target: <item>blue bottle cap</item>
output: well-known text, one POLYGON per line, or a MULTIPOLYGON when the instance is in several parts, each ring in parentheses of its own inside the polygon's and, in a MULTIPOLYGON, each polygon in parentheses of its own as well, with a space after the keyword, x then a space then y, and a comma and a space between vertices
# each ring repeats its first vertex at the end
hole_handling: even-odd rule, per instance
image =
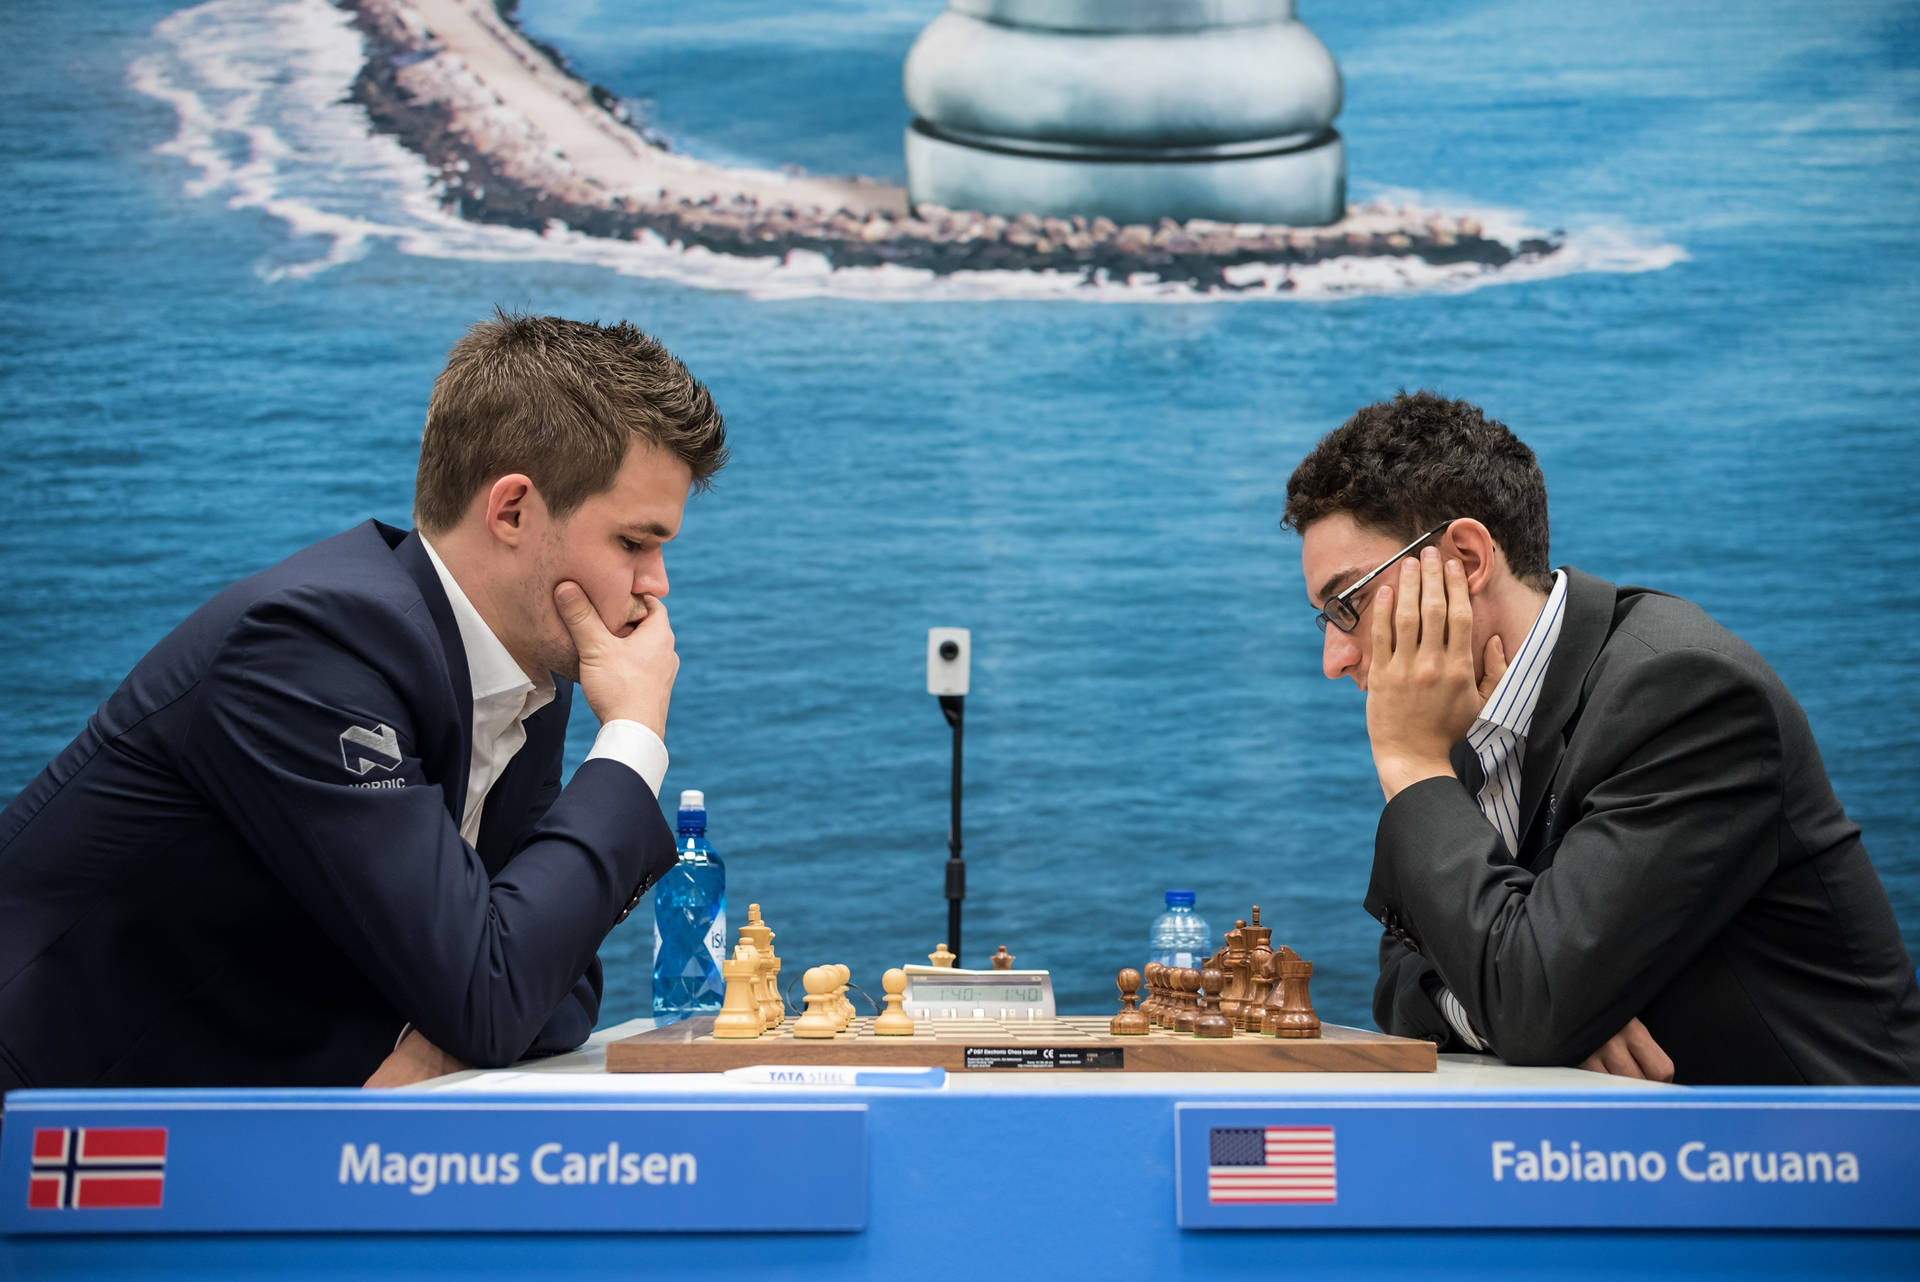
POLYGON ((1192 907, 1195 902, 1195 892, 1188 890, 1168 890, 1165 894, 1165 903, 1169 906, 1181 906, 1192 907))

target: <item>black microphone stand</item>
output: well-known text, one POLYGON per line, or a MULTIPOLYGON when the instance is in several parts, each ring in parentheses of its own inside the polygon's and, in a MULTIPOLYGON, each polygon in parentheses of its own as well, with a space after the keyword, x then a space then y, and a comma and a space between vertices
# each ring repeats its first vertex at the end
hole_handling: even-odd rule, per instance
POLYGON ((953 732, 949 858, 946 864, 946 894, 949 909, 947 946, 956 958, 955 965, 963 966, 961 935, 962 902, 965 896, 965 863, 962 856, 962 751, 964 695, 940 695, 937 702, 953 732))

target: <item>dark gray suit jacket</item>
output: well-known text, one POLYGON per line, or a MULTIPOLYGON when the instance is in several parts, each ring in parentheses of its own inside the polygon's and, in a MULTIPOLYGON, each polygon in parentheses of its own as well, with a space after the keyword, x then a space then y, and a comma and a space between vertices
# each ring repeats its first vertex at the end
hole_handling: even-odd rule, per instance
POLYGON ((1454 757, 1460 777, 1426 780, 1400 792, 1382 812, 1366 909, 1386 926, 1374 1015, 1384 1030, 1461 1048, 1432 999, 1444 983, 1502 1059, 1518 1064, 1578 1064, 1636 1016, 1675 1062, 1677 1080, 1695 1083, 1920 1083, 1920 989, 1882 885, 1831 787, 1802 709, 1758 654, 1687 601, 1570 571, 1566 613, 1525 746, 1518 858, 1512 858, 1477 804, 1478 766, 1463 744, 1454 757))

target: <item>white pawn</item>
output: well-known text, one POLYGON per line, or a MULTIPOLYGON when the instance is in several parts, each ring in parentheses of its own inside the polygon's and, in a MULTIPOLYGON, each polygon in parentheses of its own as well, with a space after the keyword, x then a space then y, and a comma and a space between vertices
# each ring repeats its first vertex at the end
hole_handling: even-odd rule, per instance
POLYGON ((806 1011, 794 1024, 793 1037, 804 1039, 819 1039, 832 1038, 838 1033, 840 1026, 833 1010, 832 994, 837 981, 832 967, 821 966, 808 969, 803 976, 806 1011))
POLYGON ((846 994, 850 979, 850 968, 844 964, 834 964, 831 969, 835 972, 836 986, 834 994, 837 1006, 836 1014, 839 1029, 843 1031, 851 1025, 857 1014, 856 1008, 846 994))
POLYGON ((886 1010, 875 1019, 874 1034, 885 1036, 912 1036, 915 1031, 915 1022, 903 1009, 906 976, 904 970, 892 967, 883 974, 883 987, 885 992, 886 1010))

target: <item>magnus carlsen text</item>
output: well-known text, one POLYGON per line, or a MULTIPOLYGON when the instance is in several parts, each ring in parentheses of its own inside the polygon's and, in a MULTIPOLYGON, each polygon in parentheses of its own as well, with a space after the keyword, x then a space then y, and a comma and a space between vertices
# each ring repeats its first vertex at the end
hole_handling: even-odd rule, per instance
MULTIPOLYGON (((344 1184, 404 1185, 412 1194, 424 1196, 441 1187, 454 1184, 513 1185, 523 1176, 523 1155, 517 1152, 450 1153, 383 1151, 376 1142, 362 1146, 342 1144, 338 1182, 344 1184)), ((535 1182, 549 1186, 697 1184, 698 1168, 694 1153, 623 1152, 617 1142, 591 1152, 570 1151, 556 1141, 536 1146, 524 1161, 525 1172, 535 1182)))

